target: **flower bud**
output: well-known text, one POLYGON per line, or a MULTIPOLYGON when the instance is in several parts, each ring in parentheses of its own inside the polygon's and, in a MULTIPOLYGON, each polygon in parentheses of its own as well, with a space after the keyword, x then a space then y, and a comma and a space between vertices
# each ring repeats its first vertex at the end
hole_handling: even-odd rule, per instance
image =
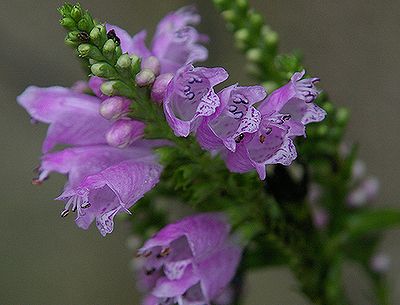
POLYGON ((128 99, 122 97, 114 96, 116 97, 111 97, 107 99, 102 102, 99 109, 100 113, 105 119, 110 120, 115 120, 121 117, 129 112, 129 107, 131 103, 132 102, 128 99))
POLYGON ((100 31, 98 27, 95 27, 91 30, 90 34, 90 38, 93 42, 94 43, 97 45, 99 44, 100 38, 100 31))
POLYGON ((160 71, 160 63, 157 57, 153 56, 149 56, 143 60, 141 64, 141 68, 142 70, 147 69, 151 70, 156 76, 159 75, 160 71))
POLYGON ((166 73, 158 76, 154 82, 153 87, 152 85, 151 96, 152 100, 153 100, 157 102, 162 102, 163 99, 166 91, 166 89, 169 83, 173 77, 173 73, 166 73))
POLYGON ((90 32, 90 23, 85 19, 81 19, 78 23, 78 29, 82 31, 87 31, 89 30, 90 32))
POLYGON ((155 79, 155 75, 153 71, 149 69, 143 69, 136 75, 135 79, 138 86, 143 87, 147 86, 153 83, 155 79))
POLYGON ((91 66, 91 72, 96 76, 97 76, 109 79, 113 78, 117 76, 117 73, 113 67, 107 63, 103 62, 99 62, 101 63, 96 63, 91 66))
POLYGON ((101 86, 101 92, 106 95, 108 96, 112 96, 116 95, 125 96, 129 97, 133 95, 132 89, 127 86, 127 85, 120 81, 110 81, 103 83, 101 86))
POLYGON ((116 64, 117 66, 118 67, 122 69, 128 69, 131 65, 131 59, 128 54, 122 54, 118 59, 116 64))
POLYGON ((78 47, 78 52, 80 57, 86 58, 90 58, 99 61, 103 60, 104 58, 99 49, 89 44, 80 44, 78 47))
POLYGON ((144 132, 145 125, 144 123, 128 119, 122 119, 115 122, 107 133, 106 135, 106 139, 109 145, 115 147, 119 148, 123 148, 128 146, 138 139, 143 136, 144 132))
POLYGON ((64 18, 60 20, 60 24, 65 28, 69 30, 71 30, 75 29, 76 25, 75 21, 71 18, 65 17, 67 18, 64 18))
POLYGON ((132 74, 136 75, 140 70, 141 60, 138 56, 134 55, 130 55, 131 61, 131 68, 132 74))
POLYGON ((246 52, 246 56, 248 60, 254 62, 258 62, 262 60, 262 55, 263 55, 262 51, 258 48, 253 48, 251 49, 250 49, 246 52))
POLYGON ((112 59, 114 54, 115 47, 116 47, 115 43, 112 39, 108 39, 104 45, 103 48, 103 53, 108 59, 112 59))
POLYGON ((82 15, 82 11, 80 5, 76 5, 72 8, 71 12, 71 16, 74 20, 78 22, 81 19, 82 15))
POLYGON ((279 37, 278 36, 277 32, 276 32, 272 30, 267 26, 265 26, 262 28, 262 32, 263 38, 265 42, 268 46, 276 45, 278 42, 279 37))

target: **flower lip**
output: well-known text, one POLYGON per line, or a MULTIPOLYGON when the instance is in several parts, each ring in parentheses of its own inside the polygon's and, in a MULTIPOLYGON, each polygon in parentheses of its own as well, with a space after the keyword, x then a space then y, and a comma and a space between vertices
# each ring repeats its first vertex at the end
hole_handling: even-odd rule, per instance
MULTIPOLYGON (((245 87, 241 87, 234 85, 223 90, 218 94, 221 101, 221 105, 215 113, 204 122, 216 138, 217 136, 220 140, 226 148, 233 152, 236 150, 236 145, 244 139, 245 134, 250 134, 255 132, 259 129, 259 125, 261 120, 261 114, 253 105, 266 98, 266 94, 265 90, 262 86, 245 87)), ((202 145, 207 147, 210 144, 201 141, 202 137, 200 135, 200 139, 202 145)))
POLYGON ((191 65, 187 65, 178 72, 173 79, 169 82, 164 100, 164 110, 168 122, 177 136, 188 136, 190 132, 196 130, 201 122, 200 118, 212 115, 220 104, 219 98, 212 88, 225 80, 228 76, 227 72, 222 68, 195 68, 191 65))

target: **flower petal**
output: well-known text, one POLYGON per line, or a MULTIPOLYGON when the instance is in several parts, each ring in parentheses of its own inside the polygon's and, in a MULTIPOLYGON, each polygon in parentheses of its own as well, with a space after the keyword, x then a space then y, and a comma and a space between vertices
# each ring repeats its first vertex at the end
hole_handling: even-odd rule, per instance
POLYGON ((88 95, 77 93, 70 89, 59 87, 41 88, 30 86, 16 99, 25 108, 34 119, 50 124, 47 135, 42 148, 43 152, 47 152, 58 144, 85 145, 105 144, 105 133, 111 125, 109 121, 100 116, 99 111, 99 102, 97 98, 88 95))
POLYGON ((182 219, 182 220, 176 223, 168 225, 161 230, 152 238, 148 240, 139 252, 143 253, 154 247, 161 246, 162 248, 167 247, 175 240, 179 239, 180 237, 185 236, 193 255, 201 257, 212 251, 221 244, 222 244, 229 234, 230 227, 222 214, 216 213, 204 213, 182 219))
POLYGON ((195 265, 195 272, 200 279, 202 290, 208 302, 219 296, 227 286, 234 276, 241 258, 241 247, 232 243, 229 240, 226 244, 210 256, 203 260, 196 263, 195 265))
POLYGON ((198 283, 200 279, 196 275, 193 271, 193 267, 191 265, 185 269, 183 276, 176 280, 170 280, 165 277, 160 278, 157 282, 156 286, 151 293, 158 298, 166 298, 180 296, 184 294, 188 289, 198 283))

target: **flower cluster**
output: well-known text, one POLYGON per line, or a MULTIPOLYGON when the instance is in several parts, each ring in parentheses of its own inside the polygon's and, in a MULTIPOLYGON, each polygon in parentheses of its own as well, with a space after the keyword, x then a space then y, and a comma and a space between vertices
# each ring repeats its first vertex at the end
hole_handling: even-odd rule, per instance
MULTIPOLYGON (((138 200, 157 183, 162 169, 151 149, 155 146, 165 144, 155 141, 138 140, 124 149, 115 148, 107 144, 114 127, 111 122, 99 114, 100 107, 107 99, 103 101, 99 98, 78 92, 71 89, 59 87, 41 88, 31 86, 18 97, 18 101, 29 113, 34 120, 50 124, 42 149, 44 154, 40 165, 38 178, 34 179, 32 183, 39 184, 47 178, 50 172, 54 171, 64 174, 68 174, 69 179, 62 194, 57 198, 66 202, 65 206, 61 213, 62 218, 66 216, 72 211, 77 213, 76 222, 79 227, 87 229, 94 220, 102 236, 113 231, 113 217, 120 212, 127 211, 138 200), (61 151, 49 152, 58 144, 71 146, 61 151)), ((133 127, 131 134, 141 134, 141 122, 131 122, 138 125, 133 127)))
POLYGON ((233 277, 241 257, 241 248, 230 235, 230 227, 223 215, 214 213, 200 214, 184 219, 176 223, 168 225, 145 243, 138 253, 140 264, 139 270, 140 274, 140 288, 150 294, 143 304, 150 305, 166 304, 164 305, 181 304, 193 305, 198 304, 209 304, 220 296, 233 277))
MULTIPOLYGON (((313 102, 319 93, 316 88, 317 78, 304 78, 305 72, 295 73, 287 84, 268 95, 264 87, 231 85, 217 92, 214 88, 229 78, 224 68, 194 67, 193 63, 205 60, 208 54, 203 44, 209 39, 192 27, 200 21, 200 17, 191 7, 181 9, 166 16, 158 25, 150 49, 145 44, 146 32, 142 31, 133 36, 115 25, 98 25, 79 8, 66 6, 62 21, 68 27, 81 30, 69 33, 67 41, 76 47, 81 57, 88 58, 92 74, 87 82, 80 81, 71 88, 53 87, 47 88, 29 87, 18 97, 18 101, 29 113, 33 119, 50 125, 43 146, 43 154, 35 184, 40 184, 54 171, 68 176, 68 181, 58 199, 66 202, 60 216, 65 217, 71 212, 76 212, 76 225, 86 230, 94 220, 102 236, 112 232, 115 214, 129 211, 132 206, 158 183, 162 170, 152 148, 171 144, 165 140, 144 140, 146 120, 135 119, 134 103, 153 103, 163 109, 166 121, 177 137, 186 137, 193 133, 202 148, 222 157, 231 172, 244 173, 256 169, 261 180, 266 178, 266 165, 275 164, 290 165, 297 155, 293 141, 295 137, 305 136, 305 125, 323 120, 326 113, 313 102), (118 84, 133 94, 124 94, 114 88, 118 84), (58 144, 67 145, 63 150, 54 150, 58 144)), ((242 250, 234 241, 227 221, 222 214, 198 214, 167 226, 149 240, 139 251, 142 262, 142 288, 150 294, 145 304, 207 304, 220 298, 235 274, 242 250)))
POLYGON ((318 94, 315 84, 319 79, 303 79, 305 72, 295 73, 288 84, 278 89, 268 96, 264 88, 260 86, 244 87, 234 85, 215 93, 213 87, 226 79, 229 75, 221 68, 195 68, 191 66, 184 66, 174 77, 168 85, 163 104, 167 120, 177 136, 188 136, 190 132, 194 132, 201 146, 213 152, 219 152, 225 160, 227 167, 233 172, 243 173, 256 169, 261 179, 265 179, 266 175, 265 166, 269 164, 278 164, 289 165, 298 156, 292 140, 297 136, 305 136, 305 125, 312 122, 318 122, 324 119, 326 112, 313 102, 318 94))

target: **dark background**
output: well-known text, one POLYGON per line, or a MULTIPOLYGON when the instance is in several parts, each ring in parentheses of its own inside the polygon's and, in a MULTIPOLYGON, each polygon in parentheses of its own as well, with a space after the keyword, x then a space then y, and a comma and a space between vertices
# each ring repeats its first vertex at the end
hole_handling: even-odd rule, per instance
MULTIPOLYGON (((51 200, 58 195, 65 179, 55 175, 39 189, 31 185, 32 169, 38 164, 41 144, 46 129, 45 125, 31 126, 27 114, 15 103, 15 97, 29 84, 44 86, 58 85, 69 86, 76 80, 84 77, 70 49, 63 44, 64 31, 58 24, 59 17, 56 9, 63 1, 18 1, 0 0, 0 125, 1 129, 0 224, 0 304, 75 304, 139 304, 129 263, 134 254, 125 246, 128 229, 122 222, 117 223, 113 234, 103 239, 95 229, 86 232, 77 228, 71 218, 62 221, 58 216, 62 205, 51 200)), ((318 0, 261 0, 252 2, 280 35, 282 50, 301 49, 305 55, 305 64, 309 71, 322 79, 321 87, 329 92, 336 104, 348 107, 353 112, 347 138, 360 143, 360 156, 368 163, 369 171, 381 179, 381 193, 378 204, 399 206, 399 132, 400 90, 398 72, 400 68, 400 1, 392 0, 369 1, 365 0, 338 1, 318 0)), ((92 12, 98 19, 119 25, 133 34, 146 26, 152 33, 158 20, 169 11, 194 2, 203 16, 202 30, 211 36, 209 65, 224 65, 231 73, 231 82, 240 81, 243 85, 254 83, 244 75, 244 58, 234 49, 232 36, 226 31, 223 23, 209 1, 124 0, 102 1, 89 1, 81 0, 81 4, 92 12)), ((287 269, 275 268, 250 274, 246 304, 259 305, 300 305, 308 303, 296 291, 296 282, 287 269)), ((393 304, 400 304, 399 264, 397 258, 400 254, 400 235, 395 231, 388 234, 382 249, 393 259, 389 275, 395 299, 393 304)), ((347 267, 346 277, 351 297, 363 305, 372 305, 368 284, 352 265, 347 267)))

